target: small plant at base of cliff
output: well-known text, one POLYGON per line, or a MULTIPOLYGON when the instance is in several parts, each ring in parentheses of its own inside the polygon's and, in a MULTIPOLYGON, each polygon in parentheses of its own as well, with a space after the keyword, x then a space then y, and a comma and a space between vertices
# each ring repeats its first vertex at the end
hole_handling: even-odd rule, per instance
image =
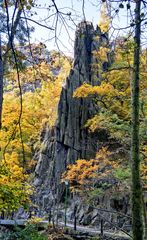
POLYGON ((106 147, 102 147, 97 153, 95 159, 88 160, 82 159, 77 160, 75 164, 71 165, 68 166, 67 172, 64 173, 62 177, 62 182, 69 181, 70 183, 70 187, 73 192, 78 192, 86 194, 90 191, 96 190, 95 189, 98 184, 100 187, 104 184, 106 178, 110 178, 109 177, 112 173, 112 171, 118 167, 118 163, 114 161, 111 160, 111 154, 106 147))
POLYGON ((101 240, 100 237, 92 237, 91 240, 101 240))
POLYGON ((88 197, 86 197, 85 201, 87 201, 85 202, 89 204, 93 204, 98 201, 96 200, 105 193, 104 192, 102 188, 95 188, 95 189, 88 192, 88 197))
POLYGON ((127 181, 131 180, 131 172, 129 168, 119 168, 114 170, 114 174, 119 180, 124 181, 126 180, 127 181))
POLYGON ((36 225, 40 223, 40 222, 44 220, 43 218, 33 216, 33 217, 29 219, 28 223, 31 224, 35 224, 36 225))

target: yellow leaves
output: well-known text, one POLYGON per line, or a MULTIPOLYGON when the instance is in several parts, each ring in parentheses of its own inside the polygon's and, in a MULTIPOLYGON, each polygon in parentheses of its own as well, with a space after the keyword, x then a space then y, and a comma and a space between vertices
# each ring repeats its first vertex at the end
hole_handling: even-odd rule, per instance
MULTIPOLYGON (((117 114, 121 117, 126 117, 128 114, 128 102, 129 101, 125 100, 126 94, 123 92, 114 87, 111 83, 103 82, 102 82, 100 86, 92 86, 86 83, 83 84, 83 85, 76 89, 76 90, 73 95, 74 97, 79 98, 84 98, 92 96, 95 96, 97 99, 98 103, 101 108, 104 107, 105 107, 117 114)), ((97 123, 93 121, 93 127, 91 128, 95 129, 94 124, 97 123)))
POLYGON ((96 159, 100 161, 101 159, 105 159, 106 160, 111 154, 106 147, 102 147, 96 154, 96 159))
POLYGON ((26 179, 27 175, 23 173, 25 172, 24 171, 23 169, 20 165, 19 158, 19 156, 17 152, 13 152, 10 154, 6 153, 4 159, 2 159, 2 164, 4 164, 7 168, 10 174, 8 177, 10 177, 12 181, 18 180, 19 181, 26 179))
POLYGON ((36 223, 36 225, 43 221, 44 220, 46 219, 40 217, 32 216, 28 221, 29 224, 31 224, 35 225, 36 223))
POLYGON ((101 13, 100 20, 98 25, 103 33, 104 33, 108 32, 110 26, 111 20, 108 14, 106 2, 104 2, 103 4, 102 2, 101 13))
POLYGON ((11 210, 12 209, 16 209, 25 202, 29 202, 29 197, 31 193, 30 189, 30 185, 26 183, 26 181, 28 177, 25 173, 24 175, 24 169, 20 166, 19 162, 18 155, 16 152, 12 152, 12 154, 5 153, 5 159, 2 159, 1 163, 0 164, 0 169, 5 169, 5 171, 0 171, 0 209, 7 209, 11 210))
MULTIPOLYGON (((53 60, 53 64, 50 65, 43 61, 39 65, 29 66, 20 72, 20 78, 23 91, 22 113, 20 122, 21 126, 23 144, 25 155, 25 165, 23 160, 22 143, 20 137, 20 131, 18 121, 20 114, 20 101, 17 84, 17 75, 15 70, 11 71, 6 77, 10 83, 8 87, 10 86, 9 91, 4 93, 3 116, 3 121, 2 128, 0 132, 0 143, 1 149, 0 164, 0 210, 3 206, 5 201, 5 208, 8 209, 17 208, 22 205, 29 202, 29 196, 32 192, 28 176, 25 172, 31 172, 34 168, 36 161, 32 159, 32 154, 38 139, 43 126, 48 124, 50 127, 54 125, 56 119, 57 107, 63 82, 68 74, 70 69, 70 62, 65 58, 61 57, 62 65, 59 66, 59 58, 56 62, 56 54, 53 60), (4 148, 5 150, 5 160, 3 157, 4 148), (58 69, 55 69, 57 65, 58 69), (5 149, 6 144, 7 148, 5 149)), ((39 54, 40 50, 35 45, 36 54, 39 54)))
MULTIPOLYGON (((132 68, 133 50, 131 41, 126 43, 123 39, 123 43, 119 39, 120 44, 117 45, 116 50, 114 56, 114 61, 112 65, 108 70, 103 72, 98 82, 99 86, 92 86, 86 83, 81 86, 82 87, 77 88, 74 94, 74 97, 81 98, 91 97, 98 106, 99 111, 98 114, 87 122, 86 127, 87 125, 92 132, 98 129, 106 129, 109 134, 113 138, 117 139, 122 142, 123 140, 129 144, 130 127, 131 113, 131 88, 132 68), (129 53, 130 59, 127 58, 129 53)), ((144 128, 145 125, 146 105, 147 100, 146 83, 147 72, 143 72, 145 68, 146 59, 145 57, 145 53, 143 52, 141 63, 140 88, 140 110, 141 124, 144 128)), ((99 62, 103 63, 106 58, 109 51, 106 46, 100 48, 99 51, 93 53, 98 63, 96 67, 99 69, 99 62)))
MULTIPOLYGON (((48 80, 52 80, 53 76, 53 74, 50 70, 50 65, 44 62, 39 63, 41 64, 30 66, 28 66, 27 69, 24 70, 20 72, 20 80, 23 84, 26 83, 34 83, 34 87, 35 86, 35 82, 38 83, 42 80, 46 81, 48 80)), ((16 70, 12 70, 7 76, 8 80, 13 83, 13 85, 17 83, 17 74, 16 70)))
POLYGON ((110 49, 106 47, 102 46, 96 51, 93 51, 93 56, 98 60, 99 60, 100 63, 107 62, 108 60, 108 54, 110 51, 110 49))
POLYGON ((20 4, 19 3, 19 7, 21 10, 23 6, 28 10, 29 10, 33 7, 31 6, 34 6, 34 0, 22 0, 20 4))
MULTIPOLYGON (((50 56, 53 58, 53 64, 49 64, 42 60, 38 65, 29 66, 20 72, 20 77, 22 89, 29 86, 33 87, 34 85, 33 91, 27 91, 23 94, 22 113, 21 122, 22 134, 24 145, 25 150, 26 160, 29 164, 31 158, 32 148, 32 142, 37 142, 38 140, 39 132, 41 131, 43 124, 48 124, 51 128, 55 123, 57 112, 57 106, 59 99, 63 81, 69 73, 70 67, 70 63, 68 59, 58 56, 58 58, 55 53, 50 56), (56 74, 55 76, 53 72, 57 70, 56 74), (59 60, 61 65, 59 69, 59 60), (36 83, 38 87, 35 89, 36 83), (56 69, 56 64, 58 69, 56 69)), ((3 115, 3 127, 0 133, 0 144, 2 152, 10 138, 11 140, 7 148, 7 153, 16 151, 19 155, 20 163, 22 158, 22 145, 20 137, 19 127, 15 125, 17 124, 20 114, 20 99, 18 94, 13 91, 9 92, 4 94, 3 115), (11 136, 15 130, 14 138, 11 139, 11 136)), ((14 86, 17 90, 17 74, 15 69, 6 76, 14 88, 14 86)), ((39 51, 35 54, 39 54, 41 46, 38 47, 34 46, 34 51, 39 51)))
POLYGON ((145 156, 143 161, 141 163, 140 168, 141 174, 142 184, 144 191, 147 191, 147 146, 143 147, 143 152, 145 156))
POLYGON ((76 89, 76 90, 73 95, 73 96, 78 98, 85 97, 89 96, 90 94, 89 93, 93 87, 90 85, 86 83, 83 84, 83 85, 76 89))
POLYGON ((8 184, 9 182, 9 178, 6 176, 1 177, 0 175, 0 185, 8 184))
POLYGON ((105 96, 105 95, 109 96, 113 97, 111 96, 116 96, 118 95, 118 91, 115 89, 114 88, 112 84, 103 82, 100 86, 93 86, 86 83, 84 83, 81 87, 77 88, 73 95, 75 97, 79 98, 84 97, 82 98, 87 97, 91 95, 96 95, 105 96))

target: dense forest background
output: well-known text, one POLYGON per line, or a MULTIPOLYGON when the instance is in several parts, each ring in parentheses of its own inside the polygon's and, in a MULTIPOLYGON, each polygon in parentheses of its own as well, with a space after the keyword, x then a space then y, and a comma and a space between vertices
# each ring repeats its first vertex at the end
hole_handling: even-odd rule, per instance
MULTIPOLYGON (((94 114, 84 123, 83 128, 93 136, 101 136, 94 157, 87 159, 76 159, 76 163, 66 166, 66 170, 60 177, 60 181, 64 186, 64 199, 66 205, 66 184, 70 185, 71 196, 77 195, 83 204, 91 204, 97 207, 97 197, 106 195, 121 196, 127 195, 131 199, 129 213, 132 219, 132 225, 130 230, 134 240, 146 240, 147 170, 147 135, 146 131, 147 103, 147 80, 146 19, 146 1, 137 1, 133 2, 127 1, 97 1, 91 4, 99 10, 99 22, 96 27, 103 38, 103 43, 97 35, 94 40, 100 44, 92 53, 93 62, 90 66, 94 81, 94 85, 86 81, 73 92, 73 98, 77 99, 91 101, 94 114), (126 25, 117 26, 116 22, 119 17, 126 25), (121 17, 127 12, 126 16, 121 17)), ((26 213, 33 204, 33 197, 35 193, 35 187, 33 183, 35 176, 35 169, 38 162, 38 153, 44 150, 43 136, 47 129, 53 130, 57 126, 59 103, 62 90, 66 88, 66 80, 74 68, 76 60, 72 55, 67 55, 59 48, 66 39, 59 39, 63 30, 65 38, 71 39, 71 32, 78 28, 79 17, 73 2, 72 8, 67 8, 65 2, 61 8, 55 0, 41 4, 31 0, 23 0, 9 1, 5 0, 0 2, 0 14, 1 18, 0 33, 0 161, 0 206, 1 218, 10 218, 17 213, 22 205, 26 213), (48 50, 48 44, 32 42, 32 38, 36 28, 31 23, 48 31, 56 46, 56 50, 48 50), (42 17, 39 22, 36 17, 41 9, 47 9, 48 17, 42 17)), ((87 0, 80 1, 81 7, 80 19, 86 24, 86 8, 87 0)), ((85 39, 81 34, 80 38, 85 39)))

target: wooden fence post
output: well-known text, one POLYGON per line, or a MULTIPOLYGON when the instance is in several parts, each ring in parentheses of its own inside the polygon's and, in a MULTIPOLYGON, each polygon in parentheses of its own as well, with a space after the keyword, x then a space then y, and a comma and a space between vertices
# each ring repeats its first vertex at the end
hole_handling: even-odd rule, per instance
POLYGON ((76 232, 77 228, 77 218, 76 214, 77 210, 77 205, 75 205, 74 210, 74 229, 76 232))
POLYGON ((103 236, 103 219, 101 219, 100 226, 101 236, 103 236))

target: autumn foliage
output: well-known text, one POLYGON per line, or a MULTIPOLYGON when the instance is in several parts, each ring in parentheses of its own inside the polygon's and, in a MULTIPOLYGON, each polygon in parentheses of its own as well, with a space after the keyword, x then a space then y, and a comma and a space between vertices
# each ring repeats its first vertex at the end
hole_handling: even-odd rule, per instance
MULTIPOLYGON (((110 67, 106 70, 100 72, 101 79, 97 79, 98 83, 98 86, 94 86, 90 85, 85 82, 83 85, 76 89, 74 93, 74 97, 79 98, 91 98, 97 107, 98 112, 95 116, 88 120, 85 125, 91 132, 95 132, 99 129, 107 131, 110 141, 115 141, 122 145, 122 148, 126 151, 128 151, 127 155, 129 155, 130 144, 131 138, 131 89, 130 82, 133 70, 133 45, 132 40, 128 40, 122 39, 118 39, 117 43, 115 47, 115 51, 110 58, 110 48, 105 46, 100 48, 98 51, 94 51, 93 55, 97 61, 97 64, 94 64, 94 72, 96 68, 101 69, 104 62, 109 62, 112 56, 110 67)), ((140 144, 141 160, 142 182, 144 190, 147 184, 146 179, 147 162, 146 160, 147 148, 146 141, 147 143, 146 130, 146 125, 147 107, 146 109, 147 96, 146 91, 147 87, 147 83, 146 79, 147 75, 146 68, 146 51, 142 49, 141 58, 141 63, 140 86, 140 144)), ((128 163, 128 168, 130 167, 128 163)))
MULTIPOLYGON (((29 197, 33 190, 32 186, 30 186, 30 178, 36 164, 36 159, 33 158, 35 150, 40 148, 40 133, 45 125, 46 126, 53 127, 55 123, 57 115, 57 107, 63 82, 68 74, 70 67, 70 59, 63 57, 56 52, 52 52, 50 55, 50 62, 48 63, 42 58, 38 64, 28 65, 19 72, 23 95, 22 96, 22 112, 21 109, 19 91, 17 83, 17 72, 15 68, 7 72, 6 77, 6 83, 4 95, 3 108, 2 128, 0 132, 0 144, 1 148, 0 159, 1 168, 0 173, 0 210, 14 210, 18 208, 22 205, 26 207, 30 202, 29 197)), ((37 45, 34 50, 36 50, 37 45)))
POLYGON ((71 190, 77 192, 93 190, 99 182, 105 178, 109 178, 112 174, 114 169, 115 169, 119 166, 119 162, 113 161, 111 155, 111 153, 107 150, 108 149, 104 147, 98 151, 96 155, 95 159, 88 160, 82 159, 78 159, 75 164, 71 165, 68 166, 67 170, 68 171, 63 174, 62 178, 62 182, 67 181, 69 181, 71 188, 71 190))
POLYGON ((0 210, 8 210, 6 211, 14 210, 18 209, 21 206, 27 207, 30 201, 29 197, 32 192, 32 189, 30 185, 27 181, 28 177, 24 172, 24 170, 21 166, 18 160, 18 154, 15 152, 11 154, 5 154, 5 159, 2 160, 0 164, 0 210))

